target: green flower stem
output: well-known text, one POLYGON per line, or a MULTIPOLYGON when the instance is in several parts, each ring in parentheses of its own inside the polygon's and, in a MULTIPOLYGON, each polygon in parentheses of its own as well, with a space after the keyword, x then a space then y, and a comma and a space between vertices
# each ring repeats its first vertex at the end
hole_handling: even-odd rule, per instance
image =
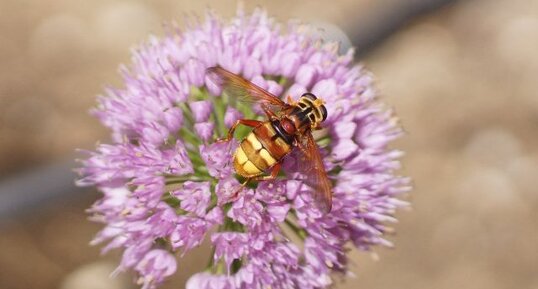
POLYGON ((161 199, 167 204, 171 207, 175 209, 180 207, 181 203, 181 201, 175 197, 170 194, 170 192, 168 192, 164 194, 161 199))
POLYGON ((236 273, 241 269, 242 265, 242 260, 238 259, 234 259, 231 265, 230 271, 232 271, 229 273, 234 274, 236 273))
POLYGON ((196 101, 207 100, 208 98, 208 94, 205 88, 195 87, 197 86, 191 86, 190 92, 189 96, 190 96, 191 101, 196 101))
POLYGON ((194 182, 209 181, 211 182, 215 180, 211 177, 207 175, 195 174, 187 174, 189 175, 177 176, 167 176, 165 181, 165 185, 169 185, 178 184, 188 181, 196 181, 194 182))
POLYGON ((330 137, 324 137, 316 141, 319 146, 323 148, 328 147, 330 145, 331 141, 330 137))
POLYGON ((194 123, 194 118, 190 109, 185 103, 178 103, 177 106, 182 109, 183 115, 188 125, 192 127, 192 126, 194 123))
POLYGON ((245 227, 240 223, 236 222, 232 219, 229 217, 225 216, 224 223, 222 226, 222 230, 224 231, 241 232, 245 232, 245 227))
POLYGON ((194 166, 205 166, 205 162, 203 161, 199 152, 194 149, 191 149, 187 148, 187 154, 193 165, 194 166))
POLYGON ((187 153, 190 159, 193 164, 195 175, 201 175, 205 176, 210 177, 209 173, 207 169, 206 165, 198 151, 197 151, 193 149, 187 149, 187 153))
POLYGON ((206 267, 206 270, 211 269, 214 265, 214 256, 216 248, 215 246, 211 246, 211 251, 208 264, 206 267))
POLYGON ((219 136, 224 136, 227 130, 227 129, 224 122, 225 110, 225 106, 226 107, 222 98, 223 97, 213 97, 212 100, 214 105, 213 108, 214 117, 213 119, 216 124, 217 131, 219 136))
POLYGON ((180 136, 188 143, 190 143, 197 146, 201 144, 201 140, 193 133, 193 129, 182 127, 179 132, 180 136))
POLYGON ((243 113, 244 117, 247 119, 252 119, 256 118, 256 115, 252 109, 251 104, 240 101, 238 101, 236 105, 236 109, 243 113))
POLYGON ((218 275, 224 274, 226 270, 225 265, 223 261, 219 261, 214 268, 215 268, 214 273, 218 275))
POLYGON ((286 77, 281 76, 278 81, 278 84, 282 86, 285 86, 288 80, 286 77))
POLYGON ((194 169, 196 175, 201 175, 205 176, 210 177, 209 173, 206 167, 202 165, 198 166, 197 165, 194 169))
POLYGON ((308 233, 303 229, 299 227, 292 222, 287 218, 285 220, 285 224, 303 241, 308 237, 308 233))

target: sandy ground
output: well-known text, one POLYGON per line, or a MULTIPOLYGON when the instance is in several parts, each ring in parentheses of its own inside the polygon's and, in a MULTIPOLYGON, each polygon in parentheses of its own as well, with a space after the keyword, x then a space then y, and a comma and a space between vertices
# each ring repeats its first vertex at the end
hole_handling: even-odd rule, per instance
MULTIPOLYGON (((338 281, 336 288, 474 288, 538 288, 538 197, 535 180, 538 175, 538 81, 538 5, 533 1, 476 0, 464 1, 429 16, 416 20, 362 60, 376 74, 383 101, 396 110, 408 135, 393 145, 406 151, 403 173, 414 178, 415 189, 409 197, 414 209, 398 213, 397 233, 389 238, 397 244, 395 249, 377 249, 375 254, 354 252, 352 266, 357 278, 338 281)), ((151 33, 161 33, 161 23, 191 12, 201 13, 209 4, 222 15, 230 16, 235 9, 235 2, 226 1, 215 3, 159 0, 151 2, 135 1, 21 1, 9 0, 0 2, 0 174, 6 176, 33 166, 74 154, 74 148, 92 148, 96 140, 107 140, 107 133, 87 112, 104 85, 120 83, 116 70, 119 63, 129 61, 128 48, 151 33)), ((64 288, 97 289, 132 288, 130 274, 111 279, 107 277, 118 262, 118 252, 101 257, 98 249, 87 245, 100 226, 86 221, 85 210, 98 196, 94 191, 82 191, 76 200, 65 200, 37 210, 32 214, 3 224, 0 230, 0 288, 64 288)), ((310 21, 328 21, 352 30, 355 18, 368 16, 368 10, 393 1, 348 1, 334 5, 334 1, 310 1, 284 5, 284 1, 258 2, 280 19, 295 17, 310 21)), ((179 273, 161 288, 182 288, 186 277, 205 266, 207 252, 202 248, 180 262, 179 273)))

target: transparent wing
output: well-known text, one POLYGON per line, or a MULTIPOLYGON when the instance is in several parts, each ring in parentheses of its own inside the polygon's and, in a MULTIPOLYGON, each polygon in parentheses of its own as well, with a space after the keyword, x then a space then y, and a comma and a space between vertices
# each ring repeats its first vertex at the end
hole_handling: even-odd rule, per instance
POLYGON ((213 81, 217 84, 224 87, 225 91, 231 95, 238 97, 243 101, 250 102, 259 102, 263 104, 272 105, 278 107, 278 109, 283 110, 289 108, 289 105, 276 96, 242 77, 220 67, 210 67, 206 72, 213 81))
POLYGON ((332 186, 325 170, 321 156, 316 143, 311 133, 308 132, 301 136, 299 145, 302 155, 298 165, 299 171, 306 176, 305 183, 314 190, 314 200, 322 212, 327 213, 331 211, 332 205, 332 186))

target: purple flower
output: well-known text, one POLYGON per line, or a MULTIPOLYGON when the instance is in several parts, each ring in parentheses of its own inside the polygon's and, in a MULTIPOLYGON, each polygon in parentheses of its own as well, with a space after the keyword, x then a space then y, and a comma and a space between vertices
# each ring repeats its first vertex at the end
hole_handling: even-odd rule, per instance
MULTIPOLYGON (((396 210, 408 204, 398 197, 409 190, 408 179, 395 175, 402 152, 388 149, 388 144, 402 134, 393 115, 377 101, 371 74, 353 63, 353 50, 339 56, 334 43, 325 43, 306 31, 304 25, 290 21, 285 31, 261 9, 249 15, 240 12, 229 24, 209 13, 203 22, 191 25, 183 33, 178 30, 161 39, 153 37, 133 52, 132 65, 121 69, 125 87, 107 89, 93 112, 112 132, 112 144, 101 144, 81 163, 79 185, 95 185, 104 195, 89 210, 92 220, 103 223, 104 227, 91 244, 106 243, 103 252, 117 247, 124 250, 117 272, 134 269, 143 288, 154 288, 175 272, 181 257, 208 237, 214 250, 208 270, 191 276, 186 288, 323 288, 332 285, 331 272, 347 272, 347 245, 368 251, 374 245, 392 246, 384 237, 396 210), (259 107, 237 101, 223 92, 204 72, 215 64, 239 74, 282 98, 289 96, 294 100, 309 90, 325 100, 328 113, 323 130, 315 136, 333 187, 333 207, 329 214, 321 214, 314 202, 312 189, 301 182, 304 176, 296 171, 296 153, 291 154, 282 162, 285 175, 274 181, 259 182, 255 187, 238 190, 240 183, 236 177, 232 162, 233 153, 239 142, 215 143, 215 139, 224 137, 235 121, 243 117, 254 118, 261 114, 259 107)), ((236 137, 244 136, 246 131, 237 130, 236 137)))
POLYGON ((220 232, 212 235, 211 241, 215 247, 214 262, 216 262, 220 259, 223 259, 227 269, 230 270, 230 267, 233 261, 237 259, 241 259, 243 255, 249 251, 250 245, 249 238, 248 234, 244 233, 236 232, 220 232))
POLYGON ((180 207, 184 210, 193 214, 199 217, 202 217, 206 215, 206 210, 209 204, 211 199, 210 182, 199 182, 185 181, 181 189, 169 193, 180 201, 180 207))
POLYGON ((225 125, 229 128, 233 126, 236 121, 242 118, 243 118, 243 114, 241 112, 234 108, 230 106, 226 108, 226 112, 224 118, 225 125))
MULTIPOLYGON (((211 102, 207 100, 202 100, 204 101, 200 101, 190 102, 189 105, 191 111, 195 122, 206 122, 209 118, 211 114, 212 108, 212 104, 211 102)), ((202 73, 205 71, 203 70, 200 72, 202 73)))
POLYGON ((175 273, 177 264, 175 259, 173 255, 169 252, 165 250, 159 249, 154 249, 145 254, 135 267, 135 270, 139 273, 140 277, 137 283, 142 285, 142 289, 152 288, 154 284, 158 284, 162 282, 165 278, 175 273))

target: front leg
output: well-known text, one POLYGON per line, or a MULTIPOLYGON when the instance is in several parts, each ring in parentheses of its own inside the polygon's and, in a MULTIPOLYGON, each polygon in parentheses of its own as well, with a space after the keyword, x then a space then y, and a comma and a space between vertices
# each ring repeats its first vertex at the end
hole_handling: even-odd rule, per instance
POLYGON ((297 106, 297 102, 292 99, 291 95, 288 95, 287 98, 287 103, 292 106, 297 106))
POLYGON ((233 135, 237 126, 241 124, 247 126, 252 127, 256 127, 262 124, 263 122, 255 120, 243 119, 238 119, 230 129, 228 132, 227 137, 222 139, 217 140, 217 142, 226 142, 230 141, 233 137, 233 135))

